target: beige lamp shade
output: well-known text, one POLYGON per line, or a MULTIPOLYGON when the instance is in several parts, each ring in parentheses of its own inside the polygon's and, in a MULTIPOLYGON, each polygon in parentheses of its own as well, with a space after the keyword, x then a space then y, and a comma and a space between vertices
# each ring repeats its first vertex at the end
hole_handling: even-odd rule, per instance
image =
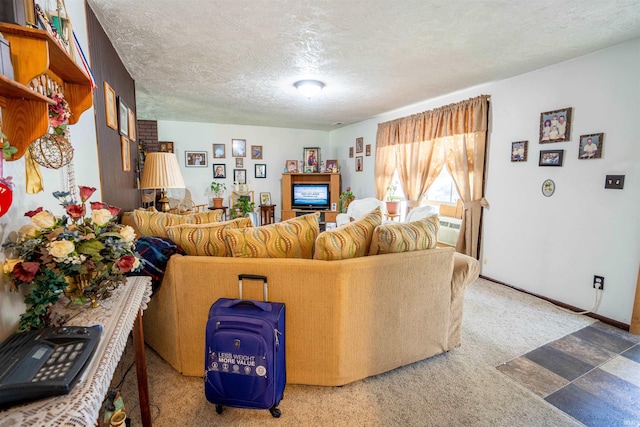
POLYGON ((156 152, 147 153, 140 183, 140 189, 147 189, 186 188, 177 160, 175 153, 156 152))

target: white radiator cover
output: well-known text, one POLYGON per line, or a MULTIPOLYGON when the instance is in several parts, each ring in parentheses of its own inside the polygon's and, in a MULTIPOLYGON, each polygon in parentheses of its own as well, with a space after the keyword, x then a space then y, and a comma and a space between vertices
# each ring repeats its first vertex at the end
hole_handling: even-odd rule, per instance
POLYGON ((439 219, 440 225, 438 236, 438 242, 446 245, 455 246, 457 242, 460 230, 461 224, 461 219, 452 217, 442 217, 442 215, 439 219))

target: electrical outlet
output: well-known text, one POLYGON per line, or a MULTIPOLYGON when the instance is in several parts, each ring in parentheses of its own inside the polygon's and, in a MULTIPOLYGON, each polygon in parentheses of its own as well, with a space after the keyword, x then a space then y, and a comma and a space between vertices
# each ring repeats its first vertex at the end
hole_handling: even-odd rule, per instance
POLYGON ((593 288, 603 290, 604 288, 604 278, 605 277, 601 276, 594 275, 593 286, 593 288))

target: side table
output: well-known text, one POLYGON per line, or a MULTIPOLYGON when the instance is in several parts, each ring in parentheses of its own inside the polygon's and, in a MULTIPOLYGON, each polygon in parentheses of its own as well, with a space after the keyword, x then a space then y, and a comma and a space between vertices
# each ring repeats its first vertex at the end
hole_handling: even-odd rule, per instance
POLYGON ((85 326, 102 325, 103 329, 101 337, 95 352, 85 369, 80 379, 68 394, 44 399, 0 411, 1 425, 30 426, 91 426, 99 424, 99 412, 116 368, 125 348, 129 333, 133 330, 133 339, 142 426, 151 426, 143 330, 142 329, 142 313, 150 299, 151 291, 151 281, 148 276, 127 277, 127 282, 114 290, 111 297, 99 301, 100 306, 94 309, 87 307, 73 309, 75 316, 67 322, 68 325, 85 326))
POLYGON ((274 216, 275 210, 275 206, 277 205, 259 205, 260 209, 261 221, 261 225, 271 224, 275 222, 274 216))

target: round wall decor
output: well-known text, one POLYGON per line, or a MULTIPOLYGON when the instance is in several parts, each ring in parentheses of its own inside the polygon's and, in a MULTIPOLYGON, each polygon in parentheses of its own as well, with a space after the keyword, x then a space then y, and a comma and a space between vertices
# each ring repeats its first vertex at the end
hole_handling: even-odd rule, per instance
POLYGON ((550 179, 548 179, 543 182, 542 187, 542 192, 545 197, 549 197, 553 195, 556 187, 554 181, 550 179))

